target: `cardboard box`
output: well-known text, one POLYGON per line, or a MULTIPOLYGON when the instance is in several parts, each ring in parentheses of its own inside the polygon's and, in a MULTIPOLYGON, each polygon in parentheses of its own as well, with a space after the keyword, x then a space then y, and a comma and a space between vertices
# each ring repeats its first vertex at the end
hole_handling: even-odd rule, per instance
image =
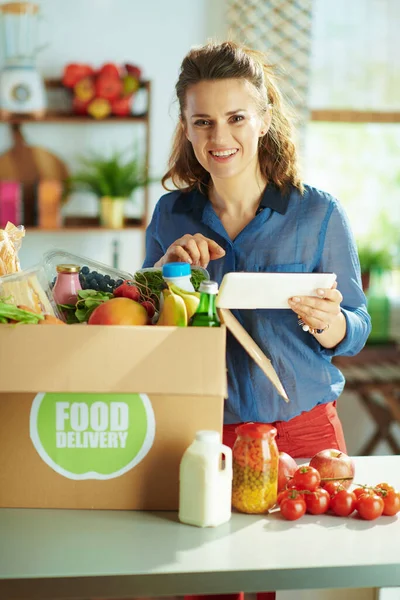
POLYGON ((203 429, 222 430, 224 398, 226 394, 225 346, 227 325, 278 387, 280 383, 268 360, 228 310, 220 312, 226 326, 207 328, 74 326, 1 325, 0 330, 0 507, 26 507, 171 510, 178 509, 178 476, 181 457, 197 431, 203 429))

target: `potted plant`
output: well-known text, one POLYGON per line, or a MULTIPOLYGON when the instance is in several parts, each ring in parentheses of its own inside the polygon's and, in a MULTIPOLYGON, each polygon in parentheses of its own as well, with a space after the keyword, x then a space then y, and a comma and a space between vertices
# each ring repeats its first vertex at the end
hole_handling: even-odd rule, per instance
POLYGON ((358 244, 358 252, 361 270, 362 284, 365 292, 369 289, 371 272, 375 271, 382 272, 391 270, 393 266, 393 257, 391 252, 387 248, 374 246, 366 242, 358 244))
POLYGON ((139 158, 137 148, 132 157, 125 157, 123 152, 114 152, 109 158, 94 154, 90 157, 80 159, 84 168, 69 178, 69 188, 90 191, 96 195, 100 202, 100 221, 102 226, 116 229, 124 227, 125 203, 136 189, 145 186, 150 182, 143 161, 139 158))

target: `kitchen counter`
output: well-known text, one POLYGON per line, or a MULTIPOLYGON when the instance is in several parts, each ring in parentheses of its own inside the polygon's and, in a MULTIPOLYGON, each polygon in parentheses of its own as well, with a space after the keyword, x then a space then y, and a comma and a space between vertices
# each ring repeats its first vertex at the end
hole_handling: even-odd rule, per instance
MULTIPOLYGON (((400 586, 400 517, 386 517, 370 522, 353 517, 345 519, 333 516, 306 516, 295 522, 284 521, 278 512, 265 516, 233 514, 230 522, 215 529, 200 529, 180 524, 175 513, 25 509, 0 509, 0 597, 9 600, 23 597, 39 599, 118 598, 138 596, 179 595, 186 593, 226 593, 242 590, 249 592, 274 590, 400 586)), ((371 484, 387 481, 400 489, 400 456, 356 457, 356 482, 371 484)))

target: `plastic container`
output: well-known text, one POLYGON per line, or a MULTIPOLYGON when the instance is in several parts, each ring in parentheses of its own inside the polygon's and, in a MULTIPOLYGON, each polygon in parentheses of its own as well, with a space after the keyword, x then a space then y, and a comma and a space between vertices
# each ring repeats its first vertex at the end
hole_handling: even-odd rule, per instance
POLYGON ((236 428, 237 437, 233 449, 233 471, 232 506, 241 512, 251 514, 259 514, 268 512, 276 503, 277 497, 277 485, 279 454, 275 439, 277 431, 272 425, 257 423, 247 423, 236 428))
POLYGON ((185 452, 180 463, 179 519, 183 523, 200 527, 215 527, 229 521, 231 514, 232 475, 232 449, 220 443, 220 434, 216 431, 198 431, 195 439, 185 452))
POLYGON ((8 302, 18 306, 25 306, 38 313, 53 315, 60 319, 61 316, 58 310, 44 270, 42 266, 36 266, 26 270, 0 277, 0 298, 4 298, 8 302))
POLYGON ((55 284, 52 291, 54 299, 57 304, 76 304, 78 297, 78 293, 82 288, 79 278, 80 266, 72 264, 62 264, 57 266, 57 276, 55 284))
POLYGON ((93 289, 111 293, 123 280, 133 280, 133 275, 127 272, 112 268, 104 264, 82 256, 76 255, 70 253, 59 249, 55 249, 44 254, 42 264, 49 284, 51 288, 54 286, 57 275, 57 266, 63 264, 71 264, 80 266, 79 279, 82 289, 93 289), (93 281, 97 281, 96 285, 93 281))
POLYGON ((162 275, 165 281, 175 285, 181 289, 191 292, 195 291, 191 281, 191 267, 189 263, 179 262, 166 263, 168 264, 163 265, 162 270, 162 275))

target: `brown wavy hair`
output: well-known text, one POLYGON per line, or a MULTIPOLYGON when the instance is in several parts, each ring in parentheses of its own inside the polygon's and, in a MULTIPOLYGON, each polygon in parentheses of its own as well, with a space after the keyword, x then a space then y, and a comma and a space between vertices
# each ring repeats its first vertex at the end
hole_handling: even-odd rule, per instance
POLYGON ((271 123, 268 131, 259 141, 259 162, 261 171, 271 183, 283 192, 292 185, 303 191, 299 173, 296 148, 292 138, 292 116, 276 83, 276 78, 272 65, 268 64, 264 54, 231 41, 221 43, 210 42, 203 46, 192 49, 185 57, 181 65, 180 74, 175 87, 180 109, 180 121, 176 128, 167 172, 162 179, 163 188, 170 191, 165 182, 171 180, 175 188, 191 191, 196 188, 203 190, 208 187, 209 175, 196 158, 191 144, 186 137, 183 125, 185 121, 184 112, 186 105, 186 93, 190 87, 204 80, 236 79, 241 78, 245 79, 253 85, 260 114, 265 115, 266 110, 271 109, 271 123))

